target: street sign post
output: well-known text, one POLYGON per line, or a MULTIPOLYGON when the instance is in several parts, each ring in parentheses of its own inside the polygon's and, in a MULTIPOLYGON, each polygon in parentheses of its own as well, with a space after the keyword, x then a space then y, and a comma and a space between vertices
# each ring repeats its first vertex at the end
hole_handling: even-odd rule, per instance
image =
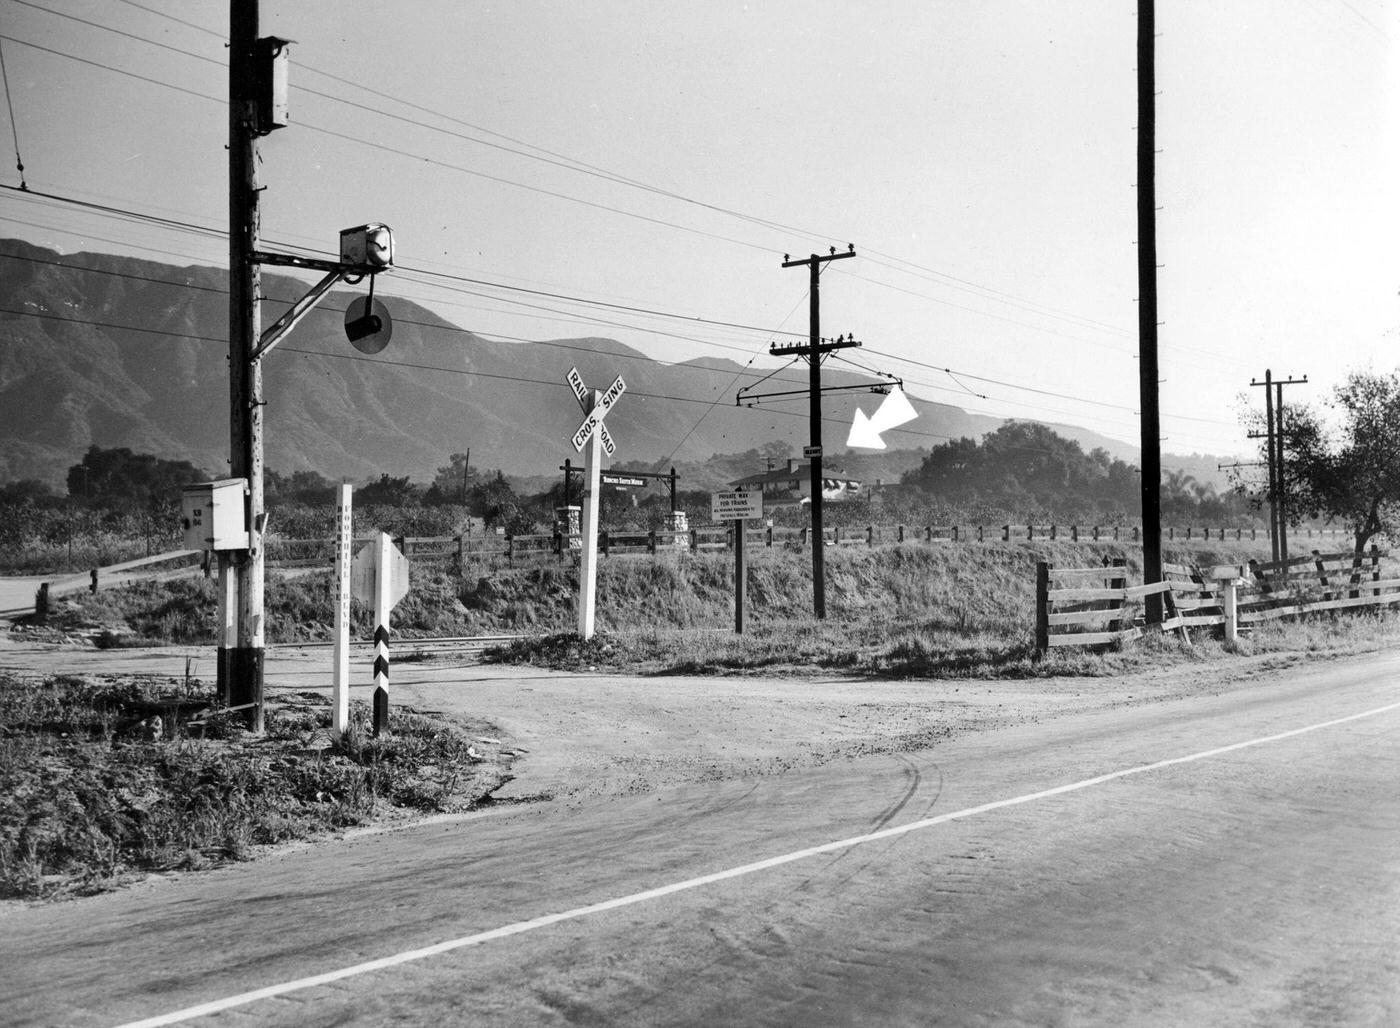
POLYGON ((375 612, 373 676, 375 688, 373 696, 373 733, 376 737, 388 735, 389 693, 389 627, 391 610, 409 591, 409 563, 386 533, 380 532, 376 539, 362 547, 355 557, 352 568, 352 595, 363 602, 373 601, 375 612))
POLYGON ((763 495, 761 490, 741 491, 723 491, 712 493, 712 516, 716 521, 731 521, 734 539, 735 619, 735 633, 743 634, 746 610, 747 580, 745 562, 745 519, 763 517, 763 495))
POLYGON ((335 627, 333 666, 333 731, 338 738, 349 728, 349 645, 352 554, 352 484, 344 483, 338 487, 338 499, 336 511, 336 544, 335 567, 336 589, 335 627))
POLYGON ((585 417, 571 439, 575 450, 584 454, 584 493, 581 514, 581 542, 578 632, 583 640, 590 639, 594 633, 598 539, 598 523, 600 508, 601 464, 604 451, 609 457, 615 453, 615 446, 602 420, 626 390, 625 381, 619 373, 606 391, 594 390, 590 396, 576 368, 572 368, 565 379, 585 410, 585 417))

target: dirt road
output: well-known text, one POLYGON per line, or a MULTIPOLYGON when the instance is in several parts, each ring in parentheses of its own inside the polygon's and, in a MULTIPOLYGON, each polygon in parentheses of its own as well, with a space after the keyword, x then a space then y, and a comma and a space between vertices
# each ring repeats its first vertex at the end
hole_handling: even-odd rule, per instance
MULTIPOLYGON (((859 1024, 1350 1025, 1400 1022, 1400 799, 1397 795, 1400 653, 1334 661, 1246 661, 1228 682, 1203 671, 1109 681, 879 683, 593 677, 481 666, 395 668, 394 701, 488 718, 528 752, 506 794, 556 797, 494 814, 291 849, 244 865, 54 907, 6 907, 0 917, 5 1024, 157 1024, 859 1024)), ((276 652, 268 673, 270 689, 323 686, 325 656, 276 652)), ((60 658, 87 667, 158 667, 182 674, 188 652, 91 652, 60 658)), ((57 656, 0 649, 4 666, 40 666, 57 656)))

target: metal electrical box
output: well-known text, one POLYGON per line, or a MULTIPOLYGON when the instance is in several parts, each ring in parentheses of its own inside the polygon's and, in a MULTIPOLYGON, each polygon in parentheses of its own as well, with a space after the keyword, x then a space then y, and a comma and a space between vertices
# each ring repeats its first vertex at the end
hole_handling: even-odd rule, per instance
POLYGON ((386 225, 374 223, 342 230, 340 234, 340 258, 342 263, 373 272, 392 267, 394 259, 394 244, 392 230, 386 225))
POLYGON ((181 524, 185 549, 225 551, 245 550, 249 548, 249 535, 246 517, 247 480, 242 478, 233 478, 187 486, 182 489, 181 524))
POLYGON ((257 40, 256 49, 257 70, 256 99, 257 118, 256 131, 258 135, 265 135, 288 124, 288 82, 289 54, 288 45, 293 41, 276 37, 264 37, 257 40))

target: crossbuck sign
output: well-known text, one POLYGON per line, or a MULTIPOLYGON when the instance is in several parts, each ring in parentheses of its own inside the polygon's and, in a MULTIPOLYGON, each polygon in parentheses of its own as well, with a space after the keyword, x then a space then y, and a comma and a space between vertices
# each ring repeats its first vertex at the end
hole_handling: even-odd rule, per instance
POLYGON ((566 378, 584 413, 584 420, 573 435, 571 440, 575 450, 584 454, 584 491, 580 522, 582 541, 580 556, 578 618, 579 634, 585 641, 593 636, 596 589, 600 480, 603 451, 610 458, 616 451, 603 419, 625 391, 627 386, 619 374, 606 391, 588 390, 577 369, 571 368, 566 378))
POLYGON ((608 389, 599 395, 591 410, 587 406, 588 392, 576 368, 571 368, 567 380, 585 412, 585 418, 572 437, 572 442, 576 452, 582 452, 590 437, 597 432, 606 454, 610 457, 614 455, 616 448, 603 422, 604 417, 626 390, 625 382, 619 373, 608 389))

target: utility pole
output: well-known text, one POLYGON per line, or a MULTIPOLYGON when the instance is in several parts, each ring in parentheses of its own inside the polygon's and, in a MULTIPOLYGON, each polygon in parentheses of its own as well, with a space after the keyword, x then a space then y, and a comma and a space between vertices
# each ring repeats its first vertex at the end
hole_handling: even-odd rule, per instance
MULTIPOLYGON (((1137 49, 1137 86, 1138 118, 1137 145, 1137 198, 1138 236, 1141 498, 1143 529, 1144 583, 1151 584, 1163 581, 1161 534, 1161 469, 1158 364, 1155 196, 1155 0, 1138 0, 1137 49)), ((1160 593, 1146 597, 1146 622, 1161 623, 1164 614, 1160 593)))
POLYGON ((230 475, 248 482, 245 511, 250 543, 246 552, 219 554, 221 595, 237 604, 232 619, 235 638, 223 640, 220 693, 228 706, 251 709, 250 725, 256 733, 263 730, 264 624, 264 560, 262 533, 266 519, 263 500, 263 407, 261 362, 253 357, 261 335, 259 248, 260 218, 259 205, 257 59, 259 23, 258 0, 230 0, 229 96, 230 382, 230 475))
POLYGON ((1269 474, 1269 494, 1271 530, 1271 556, 1274 561, 1288 561, 1287 534, 1285 458, 1283 416, 1283 389, 1285 385, 1306 384, 1308 378, 1273 380, 1270 369, 1266 369, 1264 381, 1252 380, 1251 387, 1264 387, 1266 412, 1266 433, 1249 433, 1249 438, 1265 438, 1269 474))
POLYGON ((822 445, 820 366, 824 353, 860 345, 852 340, 823 343, 820 337, 820 306, 819 279, 821 266, 830 261, 856 256, 853 245, 848 245, 848 252, 838 253, 832 247, 828 255, 811 254, 807 259, 790 260, 785 254, 782 268, 806 265, 809 269, 809 341, 806 347, 769 348, 772 355, 800 355, 809 362, 810 444, 804 452, 810 462, 814 613, 819 620, 825 617, 822 470, 823 460, 822 445))

